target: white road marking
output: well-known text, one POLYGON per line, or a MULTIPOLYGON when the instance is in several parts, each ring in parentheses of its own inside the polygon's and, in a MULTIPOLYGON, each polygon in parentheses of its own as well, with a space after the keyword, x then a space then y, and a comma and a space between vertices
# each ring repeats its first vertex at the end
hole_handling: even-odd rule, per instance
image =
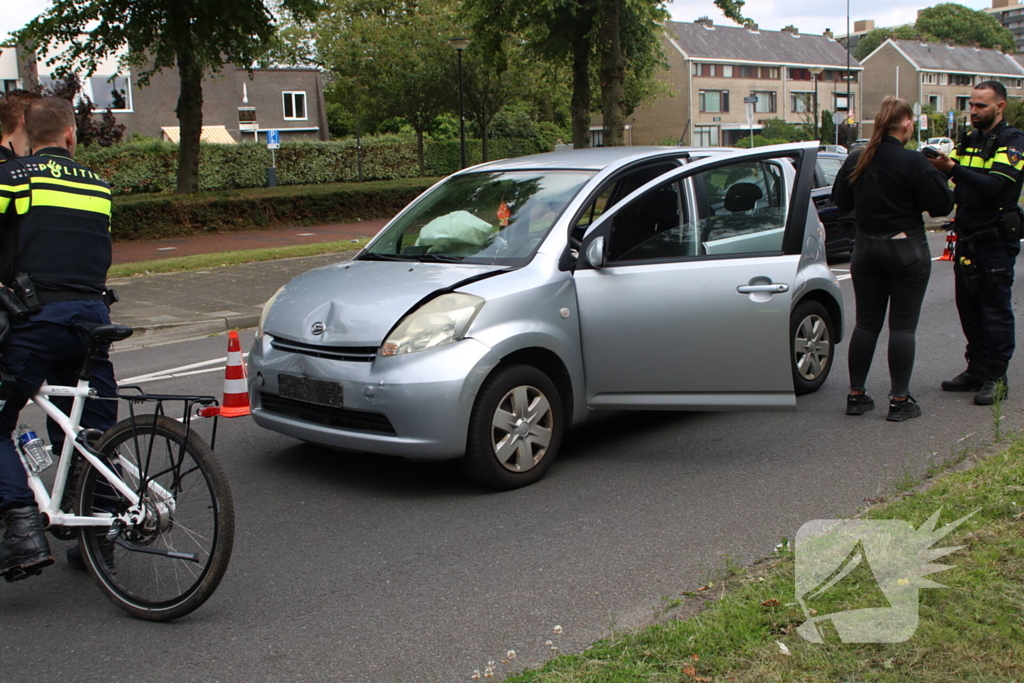
POLYGON ((160 248, 155 249, 158 251, 163 251, 176 250, 179 248, 175 247, 164 247, 160 248))
MULTIPOLYGON (((227 356, 223 357, 153 372, 125 379, 119 380, 118 384, 139 384, 154 381, 201 374, 223 370, 227 362, 227 356)), ((243 360, 249 353, 242 353, 243 360)))
POLYGON ((306 233, 297 233, 297 236, 313 236, 317 234, 312 232, 308 232, 306 233))

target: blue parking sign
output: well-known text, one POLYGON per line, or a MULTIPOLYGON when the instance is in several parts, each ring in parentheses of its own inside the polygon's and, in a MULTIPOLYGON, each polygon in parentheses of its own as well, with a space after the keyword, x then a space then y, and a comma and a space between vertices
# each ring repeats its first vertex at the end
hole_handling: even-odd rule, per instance
POLYGON ((279 130, 266 130, 267 139, 267 143, 268 149, 280 149, 280 134, 279 130))

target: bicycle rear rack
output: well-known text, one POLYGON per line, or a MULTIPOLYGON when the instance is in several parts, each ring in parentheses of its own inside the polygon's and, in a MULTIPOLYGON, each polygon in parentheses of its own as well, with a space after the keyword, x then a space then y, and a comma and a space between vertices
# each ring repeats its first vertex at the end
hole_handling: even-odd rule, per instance
MULTIPOLYGON (((137 385, 119 386, 117 393, 117 398, 127 402, 133 427, 136 423, 136 406, 145 403, 156 403, 153 414, 159 416, 164 416, 181 422, 184 427, 186 441, 191 431, 191 422, 193 417, 200 417, 199 412, 202 408, 219 405, 218 399, 212 396, 183 395, 171 394, 147 394, 137 385), (163 406, 168 402, 182 402, 182 416, 178 418, 167 414, 163 406)), ((211 450, 215 449, 218 420, 218 416, 214 415, 209 444, 211 450)), ((204 417, 200 419, 211 419, 204 417)))

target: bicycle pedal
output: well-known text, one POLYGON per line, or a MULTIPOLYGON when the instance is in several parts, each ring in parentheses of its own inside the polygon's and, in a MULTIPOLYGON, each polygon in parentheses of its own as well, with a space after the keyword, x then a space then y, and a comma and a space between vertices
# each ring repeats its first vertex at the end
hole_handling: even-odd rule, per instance
POLYGON ((45 567, 52 565, 54 562, 54 557, 50 557, 42 561, 28 566, 21 566, 13 567, 3 574, 5 581, 10 583, 40 575, 45 567))

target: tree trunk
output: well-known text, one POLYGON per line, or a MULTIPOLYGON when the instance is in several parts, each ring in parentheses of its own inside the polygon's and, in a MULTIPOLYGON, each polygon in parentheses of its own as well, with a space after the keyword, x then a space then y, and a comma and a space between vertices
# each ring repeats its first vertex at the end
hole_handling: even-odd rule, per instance
POLYGON ((624 118, 623 103, 626 60, 622 48, 620 37, 620 20, 623 0, 607 0, 604 4, 604 9, 599 19, 598 40, 601 61, 599 76, 601 86, 604 139, 604 146, 624 146, 624 118))
POLYGON ((417 143, 417 154, 419 173, 419 177, 425 177, 425 167, 424 144, 424 130, 421 128, 415 128, 417 143))
POLYGON ((590 45, 585 35, 576 35, 573 40, 573 52, 571 113, 573 133, 573 144, 575 149, 586 148, 590 146, 590 112, 591 104, 589 62, 590 45))
POLYGON ((482 162, 489 161, 489 120, 485 121, 481 118, 480 122, 482 153, 482 162))
POLYGON ((176 112, 180 127, 180 138, 176 193, 181 194, 196 193, 199 188, 198 184, 200 155, 200 139, 202 131, 203 112, 202 87, 202 70, 196 63, 193 57, 186 49, 178 53, 177 58, 180 88, 179 98, 176 112))

